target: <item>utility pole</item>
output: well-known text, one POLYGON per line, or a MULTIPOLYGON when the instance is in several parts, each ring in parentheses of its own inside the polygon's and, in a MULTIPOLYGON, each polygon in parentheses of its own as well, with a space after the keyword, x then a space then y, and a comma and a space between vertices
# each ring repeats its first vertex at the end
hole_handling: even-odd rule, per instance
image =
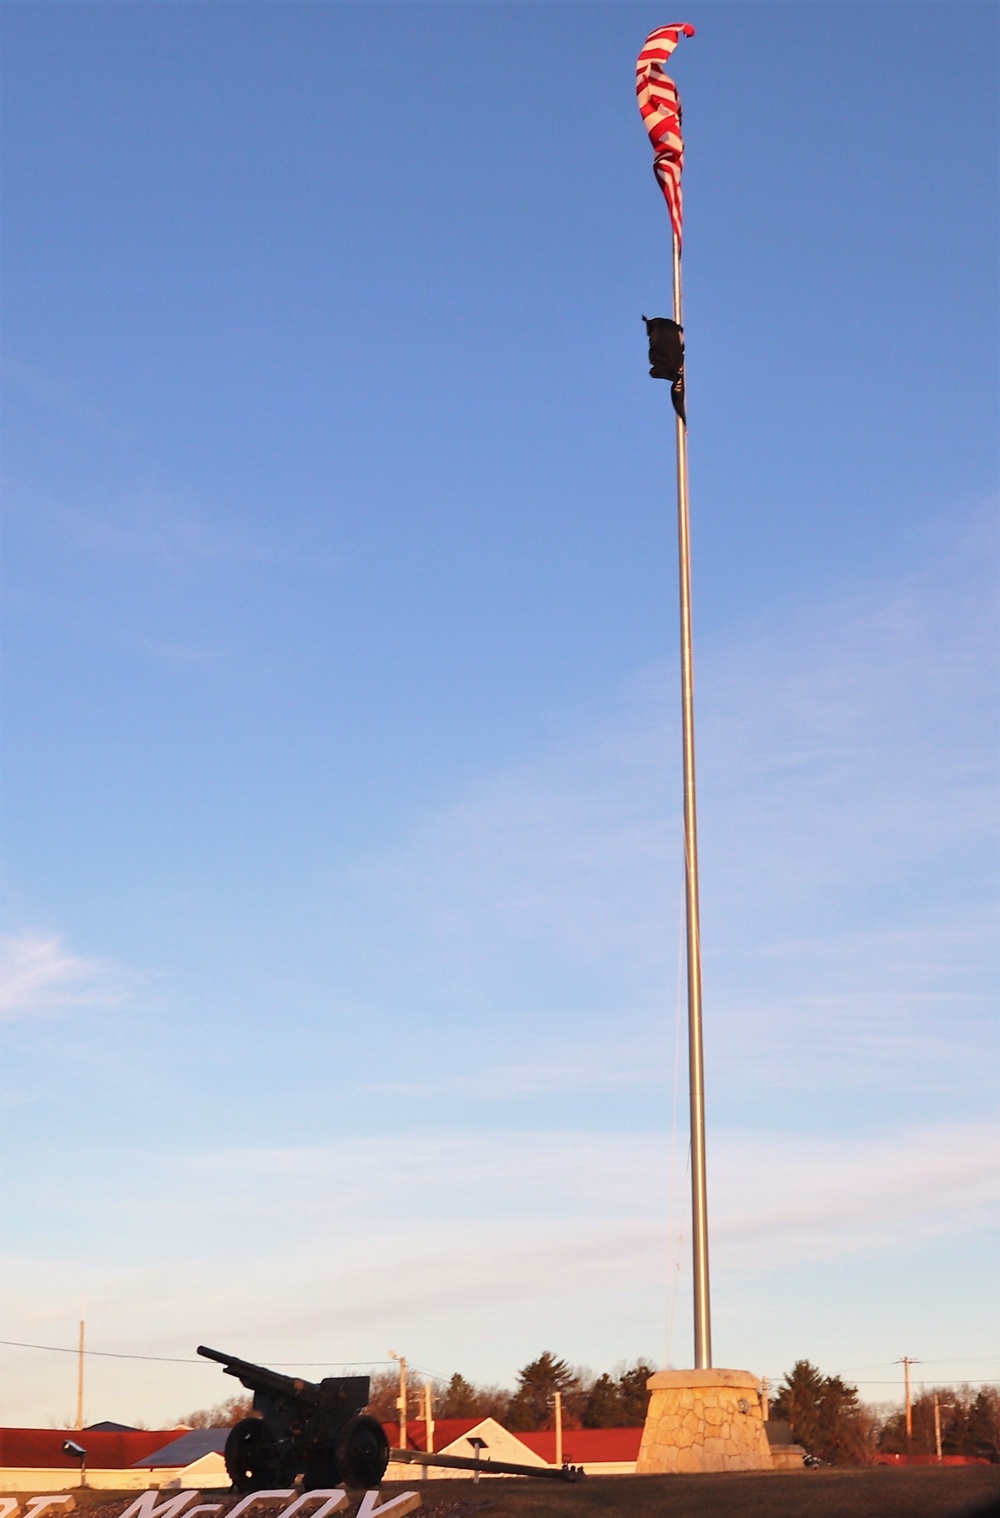
POLYGON ((912 1405, 910 1368, 912 1364, 922 1363, 918 1360, 904 1355, 898 1362, 904 1366, 905 1425, 908 1457, 912 1452, 912 1405))
POLYGON ((427 1453, 434 1453, 434 1422, 432 1414, 432 1390, 430 1382, 426 1382, 423 1387, 425 1434, 425 1447, 427 1453))
POLYGON ((399 1363, 399 1394, 396 1404, 399 1414, 400 1444, 401 1450, 407 1448, 407 1362, 405 1358, 400 1356, 394 1351, 390 1351, 390 1357, 399 1363))
MULTIPOLYGON (((422 1414, 424 1423, 425 1451, 429 1454, 434 1453, 434 1424, 432 1414, 432 1391, 430 1382, 425 1382, 422 1389, 422 1414)), ((430 1480, 429 1469, 425 1464, 422 1468, 422 1480, 430 1480)))
POLYGON ((555 1459, 556 1467, 561 1467, 563 1462, 562 1415, 562 1394, 558 1390, 554 1392, 555 1459))
POLYGON ((939 1395, 936 1391, 933 1398, 934 1408, 935 1442, 937 1463, 942 1464, 942 1443, 940 1410, 939 1395))
POLYGON ((761 1392, 762 1416, 765 1423, 769 1421, 769 1379, 765 1376, 761 1378, 761 1392))
POLYGON ((79 1328, 78 1368, 76 1414, 75 1428, 80 1431, 83 1427, 84 1403, 84 1367, 85 1345, 85 1322, 80 1320, 79 1328))

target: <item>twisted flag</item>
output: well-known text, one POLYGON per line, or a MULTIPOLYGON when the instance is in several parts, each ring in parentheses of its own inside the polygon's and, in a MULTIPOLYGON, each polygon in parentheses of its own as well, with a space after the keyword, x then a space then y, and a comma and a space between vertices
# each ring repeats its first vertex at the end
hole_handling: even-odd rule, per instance
POLYGON ((680 246, 682 230, 681 178, 684 152, 681 131, 681 106, 676 84, 665 74, 664 65, 677 45, 681 35, 694 36, 694 27, 687 23, 677 23, 658 28, 649 34, 637 60, 636 85, 639 107, 654 150, 654 171, 666 200, 674 233, 680 246))
POLYGON ((683 327, 671 318, 648 318, 643 316, 649 342, 650 377, 667 380, 671 383, 671 400, 676 413, 686 425, 683 327))

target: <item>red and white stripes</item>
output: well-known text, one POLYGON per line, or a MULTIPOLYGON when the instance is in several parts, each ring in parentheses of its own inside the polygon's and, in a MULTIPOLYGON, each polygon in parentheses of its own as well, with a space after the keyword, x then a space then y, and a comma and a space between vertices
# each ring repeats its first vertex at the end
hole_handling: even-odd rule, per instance
POLYGON ((681 105, 676 85, 665 73, 664 64, 676 47, 681 36, 694 36, 694 27, 687 23, 677 23, 658 28, 649 34, 637 60, 636 84, 639 107, 654 150, 654 170, 666 200, 674 233, 680 245, 682 234, 682 205, 681 182, 684 152, 681 130, 681 105))

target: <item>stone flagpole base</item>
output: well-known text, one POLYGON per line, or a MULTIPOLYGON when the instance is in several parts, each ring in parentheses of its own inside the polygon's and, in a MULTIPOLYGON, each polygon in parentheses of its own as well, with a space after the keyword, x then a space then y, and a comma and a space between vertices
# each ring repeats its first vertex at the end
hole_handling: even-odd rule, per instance
POLYGON ((772 1459, 764 1425, 761 1382, 750 1373, 741 1370, 711 1369, 657 1372, 646 1383, 651 1394, 636 1469, 638 1474, 772 1469, 772 1459))

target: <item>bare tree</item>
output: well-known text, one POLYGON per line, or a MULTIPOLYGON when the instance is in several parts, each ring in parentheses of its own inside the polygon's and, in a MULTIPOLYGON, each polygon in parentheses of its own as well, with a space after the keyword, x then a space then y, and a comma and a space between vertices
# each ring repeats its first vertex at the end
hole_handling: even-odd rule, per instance
POLYGON ((229 1427, 242 1419, 255 1415, 252 1406, 252 1398, 248 1396, 234 1396, 210 1408, 198 1410, 182 1417, 178 1422, 193 1429, 216 1428, 229 1427))
POLYGON ((399 1421, 399 1413, 396 1405, 399 1394, 399 1373, 392 1368, 373 1372, 370 1379, 370 1393, 366 1412, 383 1423, 399 1421))

